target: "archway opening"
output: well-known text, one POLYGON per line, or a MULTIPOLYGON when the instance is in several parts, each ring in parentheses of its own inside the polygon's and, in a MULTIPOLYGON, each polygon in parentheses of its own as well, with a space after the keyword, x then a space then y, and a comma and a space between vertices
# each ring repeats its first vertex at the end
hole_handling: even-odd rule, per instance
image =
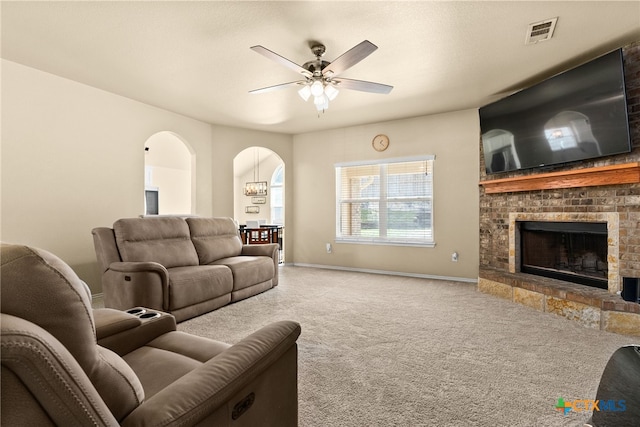
POLYGON ((195 201, 193 195, 195 187, 195 175, 194 170, 195 156, 187 143, 176 134, 168 131, 164 131, 153 135, 145 142, 145 190, 144 194, 145 202, 145 215, 189 215, 194 213, 195 201))
POLYGON ((234 217, 241 227, 246 226, 265 225, 278 226, 278 241, 281 251, 281 260, 284 256, 283 238, 285 218, 285 166, 283 160, 273 151, 263 147, 254 146, 245 149, 236 155, 233 162, 234 178, 234 217), (262 191, 262 187, 266 184, 266 191, 262 191), (260 183, 256 186, 252 186, 251 183, 260 183))

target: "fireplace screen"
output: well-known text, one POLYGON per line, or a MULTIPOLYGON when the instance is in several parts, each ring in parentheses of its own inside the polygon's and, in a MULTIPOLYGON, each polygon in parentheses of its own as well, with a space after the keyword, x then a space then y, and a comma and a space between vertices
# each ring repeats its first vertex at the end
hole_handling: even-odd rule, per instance
POLYGON ((608 288, 608 273, 607 258, 608 250, 607 223, 557 222, 545 222, 527 221, 520 222, 521 260, 520 271, 531 274, 563 280, 604 289, 608 288))

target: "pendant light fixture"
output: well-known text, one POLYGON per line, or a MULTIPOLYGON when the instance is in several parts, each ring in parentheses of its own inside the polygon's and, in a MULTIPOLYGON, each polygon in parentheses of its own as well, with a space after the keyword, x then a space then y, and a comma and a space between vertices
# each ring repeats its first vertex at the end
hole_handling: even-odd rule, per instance
POLYGON ((254 146, 253 171, 253 182, 246 182, 244 189, 244 195, 249 196, 267 196, 267 181, 259 181, 259 165, 260 167, 259 148, 254 146))

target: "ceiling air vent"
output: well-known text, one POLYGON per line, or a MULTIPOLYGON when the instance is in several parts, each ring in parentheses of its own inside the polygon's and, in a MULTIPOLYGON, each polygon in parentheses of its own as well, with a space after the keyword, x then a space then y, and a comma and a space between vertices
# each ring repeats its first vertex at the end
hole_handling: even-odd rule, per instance
POLYGON ((529 25, 527 31, 526 37, 525 44, 534 44, 539 42, 548 40, 552 37, 557 21, 557 17, 554 18, 530 24, 529 25))

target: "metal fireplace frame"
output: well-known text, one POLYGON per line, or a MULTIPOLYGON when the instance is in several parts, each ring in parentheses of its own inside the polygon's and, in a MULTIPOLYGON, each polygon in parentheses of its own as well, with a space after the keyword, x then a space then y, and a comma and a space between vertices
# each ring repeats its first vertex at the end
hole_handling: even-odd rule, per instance
POLYGON ((594 222, 607 224, 607 257, 608 269, 607 288, 608 292, 614 294, 621 290, 621 281, 619 273, 619 213, 571 213, 561 212, 539 213, 528 213, 520 212, 509 214, 509 271, 512 273, 520 273, 520 255, 521 247, 519 222, 527 221, 546 222, 594 222))

